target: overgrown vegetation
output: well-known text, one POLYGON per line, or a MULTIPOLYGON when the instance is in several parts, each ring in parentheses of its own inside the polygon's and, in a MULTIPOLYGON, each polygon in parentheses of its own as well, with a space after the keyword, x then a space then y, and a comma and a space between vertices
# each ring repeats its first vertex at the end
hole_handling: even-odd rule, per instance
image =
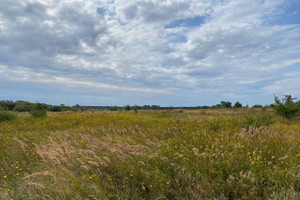
POLYGON ((285 95, 283 99, 280 102, 280 100, 276 95, 275 98, 275 104, 274 108, 278 114, 288 119, 291 119, 297 115, 300 109, 300 105, 293 101, 297 98, 294 98, 290 95, 285 95))
POLYGON ((136 115, 132 112, 68 113, 54 113, 45 118, 33 118, 27 115, 21 115, 13 121, 6 121, 0 125, 0 199, 20 199, 24 200, 47 199, 178 199, 216 199, 220 200, 233 199, 283 199, 296 200, 300 198, 300 123, 297 119, 292 121, 285 120, 275 115, 272 109, 261 110, 233 109, 211 110, 151 111, 143 111, 136 115))
POLYGON ((66 106, 63 104, 60 105, 60 106, 44 104, 45 103, 32 103, 24 101, 15 101, 17 102, 9 101, 0 101, 0 110, 4 111, 8 111, 25 112, 30 112, 32 107, 33 107, 37 104, 40 104, 43 108, 44 110, 52 112, 58 112, 71 111, 75 109, 74 107, 66 106))
POLYGON ((7 121, 9 121, 17 118, 17 115, 13 113, 6 111, 0 111, 0 122, 7 121))
MULTIPOLYGON (((140 106, 136 105, 130 106, 132 105, 118 106, 84 106, 77 104, 74 106, 67 106, 63 104, 59 105, 50 105, 42 103, 32 103, 24 101, 15 101, 17 102, 9 101, 0 101, 0 111, 7 111, 26 112, 30 112, 31 108, 37 104, 41 104, 43 107, 43 109, 49 112, 62 112, 73 111, 77 112, 82 111, 93 111, 97 110, 108 111, 132 111, 136 114, 138 110, 174 110, 178 109, 185 110, 195 109, 193 110, 204 109, 220 109, 224 108, 228 109, 235 108, 249 108, 248 104, 244 106, 238 101, 233 104, 229 101, 222 101, 218 104, 210 106, 205 106, 207 105, 202 106, 184 107, 174 107, 172 106, 164 107, 157 105, 146 105, 140 106)), ((258 104, 252 106, 251 108, 256 109, 261 108, 259 109, 264 109, 274 107, 276 103, 272 104, 263 106, 258 104)), ((300 106, 300 101, 294 104, 300 106)), ((277 97, 277 101, 281 102, 277 97)), ((286 95, 289 96, 291 95, 286 95)))
POLYGON ((45 105, 39 103, 35 103, 37 104, 34 104, 31 106, 30 113, 33 117, 39 118, 41 117, 45 117, 47 116, 46 107, 45 105))

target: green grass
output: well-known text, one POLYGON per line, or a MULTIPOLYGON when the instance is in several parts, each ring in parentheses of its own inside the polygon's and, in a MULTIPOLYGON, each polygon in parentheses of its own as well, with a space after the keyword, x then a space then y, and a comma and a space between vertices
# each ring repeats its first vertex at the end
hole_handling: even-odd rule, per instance
POLYGON ((13 121, 0 122, 0 199, 139 199, 300 199, 300 120, 288 121, 277 117, 271 112, 251 111, 251 115, 245 110, 240 109, 236 111, 224 111, 220 110, 200 112, 194 111, 172 112, 174 111, 160 112, 118 113, 85 113, 51 114, 44 118, 33 118, 23 114, 13 121))

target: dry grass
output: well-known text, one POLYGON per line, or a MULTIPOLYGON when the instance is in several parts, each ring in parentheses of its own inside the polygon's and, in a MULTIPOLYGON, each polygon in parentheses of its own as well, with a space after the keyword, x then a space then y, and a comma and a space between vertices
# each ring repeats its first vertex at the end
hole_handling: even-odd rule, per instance
POLYGON ((289 121, 279 118, 269 111, 237 109, 231 110, 184 110, 148 112, 140 112, 136 115, 132 113, 109 112, 101 113, 73 113, 49 114, 47 118, 41 119, 34 119, 27 115, 21 115, 14 121, 0 123, 0 199, 185 199, 300 199, 300 120, 289 121))

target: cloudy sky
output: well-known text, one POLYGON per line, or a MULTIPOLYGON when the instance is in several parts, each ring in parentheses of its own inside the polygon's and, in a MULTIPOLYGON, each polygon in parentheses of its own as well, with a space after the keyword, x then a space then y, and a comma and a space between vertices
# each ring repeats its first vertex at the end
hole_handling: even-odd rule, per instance
POLYGON ((21 0, 0 0, 0 99, 36 101, 48 103, 73 105, 78 103, 84 105, 95 105, 156 104, 164 106, 192 106, 217 104, 222 100, 239 101, 246 105, 273 103, 273 95, 291 94, 300 98, 300 0, 21 0))

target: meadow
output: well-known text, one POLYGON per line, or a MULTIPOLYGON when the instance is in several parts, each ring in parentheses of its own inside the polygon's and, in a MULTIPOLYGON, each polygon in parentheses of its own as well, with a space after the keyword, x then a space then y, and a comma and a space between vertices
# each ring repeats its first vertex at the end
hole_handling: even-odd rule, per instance
POLYGON ((0 199, 32 200, 39 199, 149 199, 207 199, 214 200, 237 199, 289 199, 300 199, 300 118, 290 121, 277 116, 272 110, 254 109, 217 109, 208 110, 140 111, 136 114, 132 112, 92 112, 48 113, 48 117, 40 118, 35 118, 27 114, 19 114, 16 119, 0 122, 0 199))

